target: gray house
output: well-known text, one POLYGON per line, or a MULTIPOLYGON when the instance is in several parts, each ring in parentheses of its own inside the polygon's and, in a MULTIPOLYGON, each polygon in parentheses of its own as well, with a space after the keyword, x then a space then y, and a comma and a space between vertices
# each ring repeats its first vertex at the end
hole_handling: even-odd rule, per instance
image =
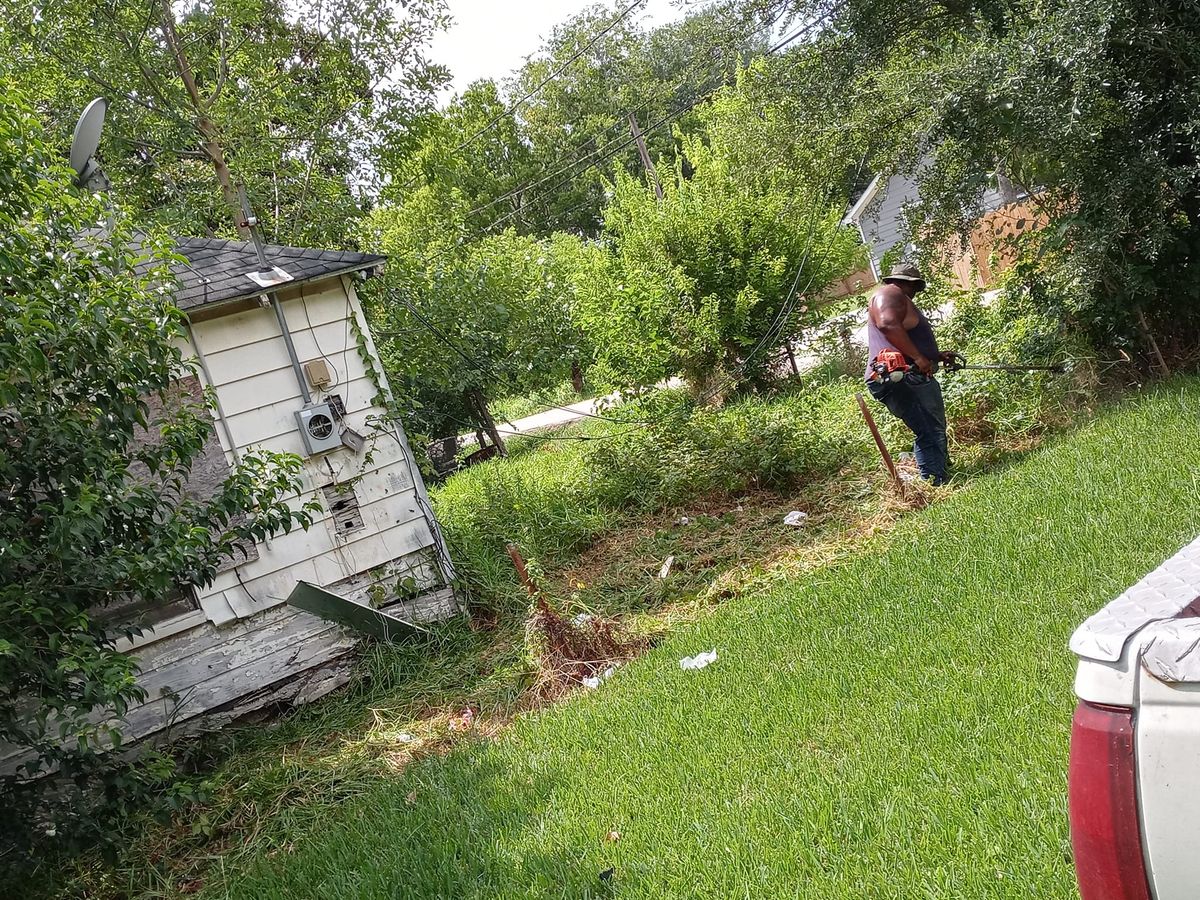
MULTIPOLYGON (((864 244, 868 247, 872 270, 877 278, 881 277, 884 256, 893 250, 900 258, 910 258, 915 251, 907 220, 907 208, 919 200, 919 191, 917 175, 898 173, 888 177, 876 176, 853 204, 842 220, 842 224, 857 227, 864 244)), ((979 212, 981 216, 1019 201, 1022 196, 1007 178, 997 174, 995 181, 984 193, 979 212)))

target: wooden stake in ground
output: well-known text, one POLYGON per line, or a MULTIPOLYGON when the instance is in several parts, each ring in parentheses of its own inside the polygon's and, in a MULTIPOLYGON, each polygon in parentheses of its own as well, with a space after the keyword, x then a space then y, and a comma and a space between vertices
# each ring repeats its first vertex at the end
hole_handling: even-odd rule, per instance
POLYGON ((856 398, 865 421, 872 434, 877 447, 892 480, 897 489, 903 492, 903 485, 895 465, 878 429, 877 425, 861 393, 856 393, 856 398))
POLYGON ((530 596, 535 596, 539 593, 539 589, 529 574, 524 560, 517 545, 509 543, 506 548, 521 581, 526 588, 530 596))
POLYGON ((1171 376, 1171 371, 1151 330, 1147 320, 1143 311, 1139 309, 1137 312, 1137 316, 1140 328, 1149 345, 1155 360, 1162 376, 1167 377, 1171 376))

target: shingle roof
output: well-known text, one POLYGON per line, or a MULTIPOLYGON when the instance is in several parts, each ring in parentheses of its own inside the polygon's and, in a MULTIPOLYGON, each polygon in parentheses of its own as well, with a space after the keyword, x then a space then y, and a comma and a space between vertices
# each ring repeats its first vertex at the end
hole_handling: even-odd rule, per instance
MULTIPOLYGON (((255 283, 248 274, 262 269, 253 244, 249 242, 214 238, 198 238, 184 237, 175 240, 175 251, 188 260, 187 264, 173 263, 171 268, 177 279, 176 303, 183 311, 264 293, 264 288, 255 283)), ((346 251, 316 249, 267 244, 264 248, 269 265, 280 268, 293 277, 283 287, 379 266, 387 258, 381 255, 346 251)))

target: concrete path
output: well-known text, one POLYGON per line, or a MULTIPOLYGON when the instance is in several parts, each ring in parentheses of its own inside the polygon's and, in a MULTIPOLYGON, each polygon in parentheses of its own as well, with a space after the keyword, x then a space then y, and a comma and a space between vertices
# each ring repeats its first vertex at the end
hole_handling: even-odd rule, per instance
MULTIPOLYGON (((503 439, 527 434, 567 424, 597 413, 597 407, 602 402, 610 404, 620 399, 620 395, 615 393, 606 397, 584 400, 575 403, 553 408, 509 422, 497 421, 497 430, 503 439)), ((476 444, 475 433, 466 433, 459 436, 463 446, 476 444)))
MULTIPOLYGON (((514 436, 525 435, 574 422, 592 415, 604 415, 597 410, 602 405, 608 409, 622 400, 622 396, 618 391, 604 397, 585 400, 548 409, 535 414, 514 420, 510 423, 497 421, 497 430, 503 439, 514 436)), ((656 386, 662 388, 673 388, 681 386, 684 382, 678 377, 672 377, 656 386)), ((459 435, 462 446, 472 445, 477 442, 473 432, 459 435)))

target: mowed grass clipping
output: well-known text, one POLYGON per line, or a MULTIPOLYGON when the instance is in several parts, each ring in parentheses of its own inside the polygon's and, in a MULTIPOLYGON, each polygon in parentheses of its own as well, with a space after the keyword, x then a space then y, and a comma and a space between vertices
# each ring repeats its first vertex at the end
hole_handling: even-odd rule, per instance
POLYGON ((1065 779, 1074 661, 1065 644, 1077 623, 1200 531, 1198 384, 1177 382, 1116 410, 1004 472, 979 479, 944 503, 913 515, 848 562, 792 581, 782 575, 665 642, 594 692, 518 722, 500 739, 421 761, 294 835, 292 847, 207 882, 206 894, 241 898, 526 897, 1074 898, 1066 818, 1065 779), (715 647, 720 659, 702 671, 680 671, 679 658, 715 647))

